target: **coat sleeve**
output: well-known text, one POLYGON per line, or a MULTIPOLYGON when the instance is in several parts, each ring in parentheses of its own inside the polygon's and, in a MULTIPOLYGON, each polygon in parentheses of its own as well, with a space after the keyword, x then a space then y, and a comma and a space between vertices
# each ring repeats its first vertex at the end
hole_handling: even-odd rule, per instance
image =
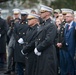
POLYGON ((37 46, 37 50, 40 52, 44 51, 46 49, 53 44, 54 44, 54 42, 56 35, 57 31, 56 33, 57 30, 55 25, 53 24, 52 24, 48 26, 45 39, 37 46))
POLYGON ((35 41, 34 40, 29 43, 29 44, 24 46, 23 49, 24 54, 25 53, 29 53, 33 51, 35 47, 35 41))
POLYGON ((19 37, 20 38, 17 32, 17 28, 19 23, 15 23, 14 26, 13 32, 15 40, 18 41, 19 37))
POLYGON ((2 27, 2 29, 0 33, 1 35, 2 36, 6 34, 7 34, 8 28, 8 26, 5 20, 3 20, 2 27))
POLYGON ((25 41, 25 46, 23 47, 23 51, 24 53, 28 53, 32 52, 35 48, 35 39, 37 35, 36 36, 37 31, 36 31, 33 36, 33 38, 28 41, 29 43, 28 45, 25 41))

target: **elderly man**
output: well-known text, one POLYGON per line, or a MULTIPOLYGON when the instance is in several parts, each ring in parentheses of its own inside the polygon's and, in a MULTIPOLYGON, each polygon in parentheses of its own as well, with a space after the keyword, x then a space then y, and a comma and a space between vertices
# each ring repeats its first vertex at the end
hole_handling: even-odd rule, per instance
POLYGON ((66 16, 66 21, 67 23, 65 29, 65 34, 64 38, 65 36, 65 41, 67 48, 66 52, 67 50, 66 60, 68 61, 65 63, 69 63, 65 66, 67 67, 67 71, 68 75, 74 75, 74 58, 75 52, 75 48, 76 44, 75 46, 76 42, 75 39, 76 39, 74 35, 76 34, 75 32, 76 30, 76 23, 72 20, 74 20, 74 14, 72 13, 67 13, 66 16))
POLYGON ((26 55, 28 59, 25 60, 27 60, 26 63, 26 75, 35 75, 35 63, 36 55, 34 53, 35 43, 35 39, 37 35, 37 29, 39 22, 39 16, 35 14, 29 14, 27 20, 28 18, 28 23, 29 27, 26 33, 25 40, 25 45, 22 51, 23 56, 25 54, 26 55))
MULTIPOLYGON (((74 72, 75 67, 74 66, 74 58, 75 52, 75 48, 76 44, 75 46, 76 43, 75 38, 76 40, 75 36, 76 32, 75 34, 76 29, 75 31, 76 25, 76 23, 72 20, 74 20, 74 16, 72 12, 73 11, 71 11, 67 13, 66 16, 66 20, 67 24, 66 24, 64 33, 64 37, 65 43, 64 41, 66 48, 64 50, 60 50, 60 63, 61 75, 75 75, 74 72)), ((63 44, 62 45, 63 47, 63 44)))

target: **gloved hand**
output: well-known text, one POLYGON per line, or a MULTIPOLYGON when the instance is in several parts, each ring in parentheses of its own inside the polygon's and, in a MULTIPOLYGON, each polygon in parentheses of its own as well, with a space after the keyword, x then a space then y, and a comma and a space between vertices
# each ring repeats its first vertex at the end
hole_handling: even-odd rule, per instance
POLYGON ((24 42, 22 38, 21 37, 18 41, 19 44, 24 44, 24 42))
POLYGON ((34 52, 37 56, 40 56, 41 54, 41 52, 38 52, 37 47, 36 49, 35 47, 34 52))
POLYGON ((27 55, 28 53, 25 54, 23 51, 23 50, 22 48, 21 52, 23 55, 27 55))

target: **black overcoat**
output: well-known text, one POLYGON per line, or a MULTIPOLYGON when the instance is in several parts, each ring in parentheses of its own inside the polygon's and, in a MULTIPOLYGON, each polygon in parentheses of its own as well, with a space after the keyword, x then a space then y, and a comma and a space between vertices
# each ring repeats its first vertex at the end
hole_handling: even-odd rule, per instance
POLYGON ((37 62, 35 71, 35 75, 57 75, 57 59, 56 50, 54 45, 54 41, 56 36, 56 27, 50 18, 49 19, 48 18, 44 24, 46 25, 43 25, 41 29, 39 30, 37 34, 38 34, 38 35, 35 42, 35 46, 40 53, 41 51, 41 55, 39 56, 37 56, 37 62))
POLYGON ((15 44, 14 55, 14 61, 17 62, 23 62, 24 63, 25 62, 25 58, 22 54, 21 51, 23 47, 23 45, 18 43, 18 41, 20 38, 24 38, 26 34, 27 28, 28 30, 28 25, 25 23, 16 23, 14 27, 14 32, 13 32, 15 40, 15 44))
POLYGON ((29 27, 26 33, 25 42, 25 47, 24 45, 23 51, 26 55, 27 52, 27 58, 29 59, 26 59, 26 75, 34 75, 35 74, 34 70, 35 72, 35 66, 36 62, 35 64, 36 59, 36 55, 34 54, 35 44, 35 39, 37 35, 37 31, 38 27, 37 29, 38 25, 36 24, 35 26, 31 27, 29 27))

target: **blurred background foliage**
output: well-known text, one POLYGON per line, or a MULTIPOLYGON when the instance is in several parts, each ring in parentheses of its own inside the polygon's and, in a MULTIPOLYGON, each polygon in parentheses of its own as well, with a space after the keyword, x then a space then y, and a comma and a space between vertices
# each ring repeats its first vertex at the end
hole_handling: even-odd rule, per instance
POLYGON ((74 10, 76 10, 76 5, 75 7, 76 3, 76 0, 0 0, 0 8, 7 8, 11 7, 9 8, 18 7, 22 7, 26 8, 35 7, 39 5, 40 4, 48 5, 49 6, 55 8, 53 9, 60 8, 58 9, 63 8, 70 8, 74 10))

